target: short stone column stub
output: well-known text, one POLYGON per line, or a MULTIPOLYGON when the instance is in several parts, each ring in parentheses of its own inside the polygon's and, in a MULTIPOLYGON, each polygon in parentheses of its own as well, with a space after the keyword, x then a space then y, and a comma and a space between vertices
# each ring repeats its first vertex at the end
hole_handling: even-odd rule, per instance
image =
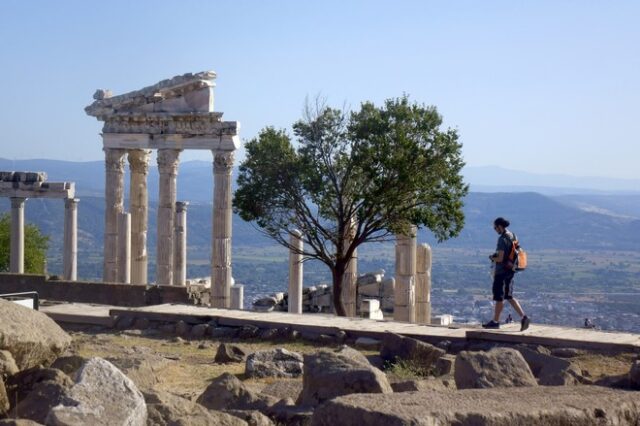
POLYGON ((128 151, 128 159, 130 171, 130 176, 129 209, 131 216, 131 284, 147 285, 148 281, 148 249, 147 245, 148 225, 148 179, 149 159, 151 151, 144 149, 133 149, 128 151))
POLYGON ((24 205, 27 198, 19 197, 11 197, 11 222, 10 245, 10 272, 24 274, 24 229, 25 225, 24 218, 24 205))
POLYGON ((118 265, 117 264, 117 255, 118 245, 117 241, 118 233, 117 227, 118 221, 118 214, 123 213, 124 191, 124 156, 126 152, 124 149, 110 148, 105 148, 105 213, 104 258, 103 281, 108 282, 116 282, 118 265))
POLYGON ((131 215, 128 213, 120 213, 118 217, 118 276, 117 282, 128 284, 131 283, 131 215))
POLYGON ((77 280, 77 210, 79 199, 77 198, 68 198, 64 200, 65 205, 64 228, 63 259, 63 276, 65 280, 72 281, 77 280))
POLYGON ((304 248, 304 243, 302 238, 302 234, 298 229, 291 231, 290 244, 295 250, 289 250, 289 274, 288 297, 288 312, 291 313, 302 314, 303 298, 303 257, 302 252, 304 248))
POLYGON ((416 322, 422 324, 431 324, 431 282, 432 260, 432 249, 428 244, 424 243, 417 246, 416 285, 416 322))
POLYGON ((180 150, 170 149, 158 149, 157 159, 159 174, 159 198, 157 224, 156 277, 157 285, 173 285, 174 249, 174 239, 175 207, 177 192, 176 183, 176 179, 178 171, 179 157, 180 150))
POLYGON ((408 236, 402 235, 397 235, 396 248, 396 269, 394 299, 394 320, 415 323, 415 297, 416 275, 416 258, 417 244, 416 239, 417 227, 412 225, 408 236))
POLYGON ((231 293, 230 291, 231 297, 230 308, 237 310, 243 310, 244 296, 244 286, 241 284, 235 284, 231 286, 231 293))
POLYGON ((212 225, 212 258, 211 267, 212 271, 211 298, 211 307, 222 308, 230 308, 230 294, 232 282, 231 251, 232 223, 232 181, 231 177, 234 158, 234 151, 212 151, 214 156, 213 166, 214 172, 214 187, 212 225))
POLYGON ((174 252, 174 276, 173 274, 174 285, 178 285, 182 286, 186 285, 187 275, 187 209, 190 203, 182 200, 175 203, 176 209, 176 216, 174 232, 174 241, 175 245, 174 252))

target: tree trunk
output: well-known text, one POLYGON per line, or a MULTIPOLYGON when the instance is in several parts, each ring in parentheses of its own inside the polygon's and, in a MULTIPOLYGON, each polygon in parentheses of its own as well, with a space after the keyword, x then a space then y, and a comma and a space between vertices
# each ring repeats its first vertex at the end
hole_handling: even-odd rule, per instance
POLYGON ((333 283, 332 292, 334 309, 337 316, 346 316, 346 310, 342 301, 342 284, 345 268, 346 265, 339 263, 338 262, 332 271, 333 279, 333 283))

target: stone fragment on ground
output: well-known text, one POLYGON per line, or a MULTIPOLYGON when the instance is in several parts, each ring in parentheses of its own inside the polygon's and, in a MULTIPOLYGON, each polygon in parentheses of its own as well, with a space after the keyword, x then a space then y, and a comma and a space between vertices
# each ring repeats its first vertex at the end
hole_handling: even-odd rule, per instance
POLYGON ((281 379, 265 386, 262 390, 261 393, 275 397, 279 399, 291 399, 294 401, 298 400, 303 387, 301 379, 281 379))
POLYGON ((228 414, 238 418, 244 421, 249 426, 275 426, 275 423, 267 416, 259 411, 255 410, 224 410, 224 412, 228 414))
POLYGON ((378 369, 370 365, 362 353, 346 346, 344 346, 336 351, 322 350, 313 354, 304 354, 303 390, 300 396, 299 402, 305 405, 316 405, 338 396, 353 393, 389 393, 393 392, 385 374, 378 369))
POLYGON ((629 381, 631 386, 637 389, 640 389, 640 360, 636 360, 632 365, 630 370, 629 373, 629 381))
POLYGON ((635 392, 622 391, 592 386, 581 386, 579 393, 575 387, 555 387, 470 389, 448 392, 430 391, 398 393, 387 395, 348 395, 331 400, 316 408, 312 420, 313 426, 331 426, 339 424, 343 426, 434 425, 568 425, 574 426, 591 425, 636 425, 640 418, 640 399, 635 392))
POLYGON ((14 417, 18 416, 25 419, 29 419, 44 424, 51 408, 61 403, 68 390, 73 385, 73 381, 66 374, 60 370, 52 368, 43 369, 36 367, 19 372, 8 380, 9 390, 13 404, 10 415, 14 417))
POLYGON ((582 383, 583 379, 580 369, 568 360, 549 355, 521 346, 516 346, 515 349, 519 351, 531 369, 532 372, 537 379, 540 385, 549 386, 559 386, 576 385, 582 383))
POLYGON ((454 378, 458 389, 479 388, 508 387, 537 386, 538 384, 529 366, 519 351, 511 348, 495 348, 487 352, 476 352, 462 351, 456 357, 454 378))
POLYGON ((159 391, 151 391, 143 393, 147 406, 148 417, 147 425, 159 426, 182 425, 196 426, 201 425, 239 426, 243 425, 247 425, 247 422, 239 418, 230 414, 212 410, 206 408, 185 398, 167 392, 159 391))
POLYGON ((41 365, 46 366, 50 365, 71 344, 71 337, 44 313, 21 306, 15 303, 0 299, 0 350, 5 350, 11 353, 17 367, 21 370, 41 365))
POLYGON ((221 343, 218 347, 214 360, 217 363, 235 363, 244 362, 247 355, 243 349, 237 345, 226 343, 221 343))
POLYGON ((290 404, 279 403, 269 409, 268 413, 270 417, 274 419, 278 425, 297 426, 308 426, 311 422, 313 414, 313 408, 306 406, 298 406, 290 404))
POLYGON ((61 370, 70 377, 86 363, 87 359, 81 356, 77 355, 68 355, 57 358, 51 365, 51 368, 61 370))
POLYGON ((385 333, 382 342, 382 347, 380 353, 383 360, 388 363, 394 363, 398 360, 410 361, 414 366, 426 369, 431 369, 437 360, 447 352, 428 343, 393 333, 385 333))
POLYGON ((276 348, 268 350, 260 351, 251 354, 247 357, 245 371, 248 377, 257 378, 274 377, 293 378, 298 377, 302 374, 303 364, 303 355, 281 348, 276 348))
POLYGON ((209 409, 216 410, 230 409, 245 410, 257 410, 264 412, 270 407, 274 405, 278 402, 277 398, 267 395, 263 395, 252 391, 235 376, 228 373, 223 373, 220 377, 216 378, 212 382, 197 399, 198 403, 209 409))
POLYGON ((434 365, 433 372, 435 376, 452 375, 454 372, 456 355, 446 354, 438 358, 434 365))
POLYGON ((147 415, 146 405, 143 396, 134 383, 111 363, 101 358, 90 358, 79 371, 78 369, 76 382, 66 393, 62 403, 52 408, 45 423, 53 425, 69 425, 84 424, 93 426, 110 425, 116 425, 139 426, 146 425, 147 415))

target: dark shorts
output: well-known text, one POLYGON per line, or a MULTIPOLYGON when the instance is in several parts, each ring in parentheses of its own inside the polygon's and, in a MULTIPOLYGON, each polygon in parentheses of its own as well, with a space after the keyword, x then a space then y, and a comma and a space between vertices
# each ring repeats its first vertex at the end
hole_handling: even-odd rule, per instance
POLYGON ((510 271, 501 273, 495 275, 493 283, 493 301, 500 301, 513 299, 513 284, 514 272, 510 271))

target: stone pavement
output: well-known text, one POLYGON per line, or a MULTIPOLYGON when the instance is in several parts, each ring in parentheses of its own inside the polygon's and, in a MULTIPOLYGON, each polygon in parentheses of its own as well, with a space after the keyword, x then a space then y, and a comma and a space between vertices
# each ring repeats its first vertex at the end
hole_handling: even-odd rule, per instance
POLYGON ((284 312, 260 312, 199 307, 190 305, 166 304, 135 308, 126 308, 111 306, 69 303, 48 306, 44 306, 40 309, 58 322, 66 322, 103 325, 112 325, 117 317, 124 315, 168 322, 183 320, 189 323, 200 323, 215 320, 221 326, 239 326, 251 324, 263 328, 275 328, 287 326, 299 331, 329 334, 334 334, 339 330, 343 330, 353 336, 364 336, 380 339, 385 332, 392 332, 434 343, 442 340, 463 341, 468 339, 500 342, 538 344, 548 346, 581 348, 586 349, 640 352, 640 335, 636 334, 533 324, 526 332, 519 332, 519 324, 510 324, 498 330, 486 330, 463 325, 445 326, 422 325, 383 320, 339 317, 323 314, 292 314, 284 312))

